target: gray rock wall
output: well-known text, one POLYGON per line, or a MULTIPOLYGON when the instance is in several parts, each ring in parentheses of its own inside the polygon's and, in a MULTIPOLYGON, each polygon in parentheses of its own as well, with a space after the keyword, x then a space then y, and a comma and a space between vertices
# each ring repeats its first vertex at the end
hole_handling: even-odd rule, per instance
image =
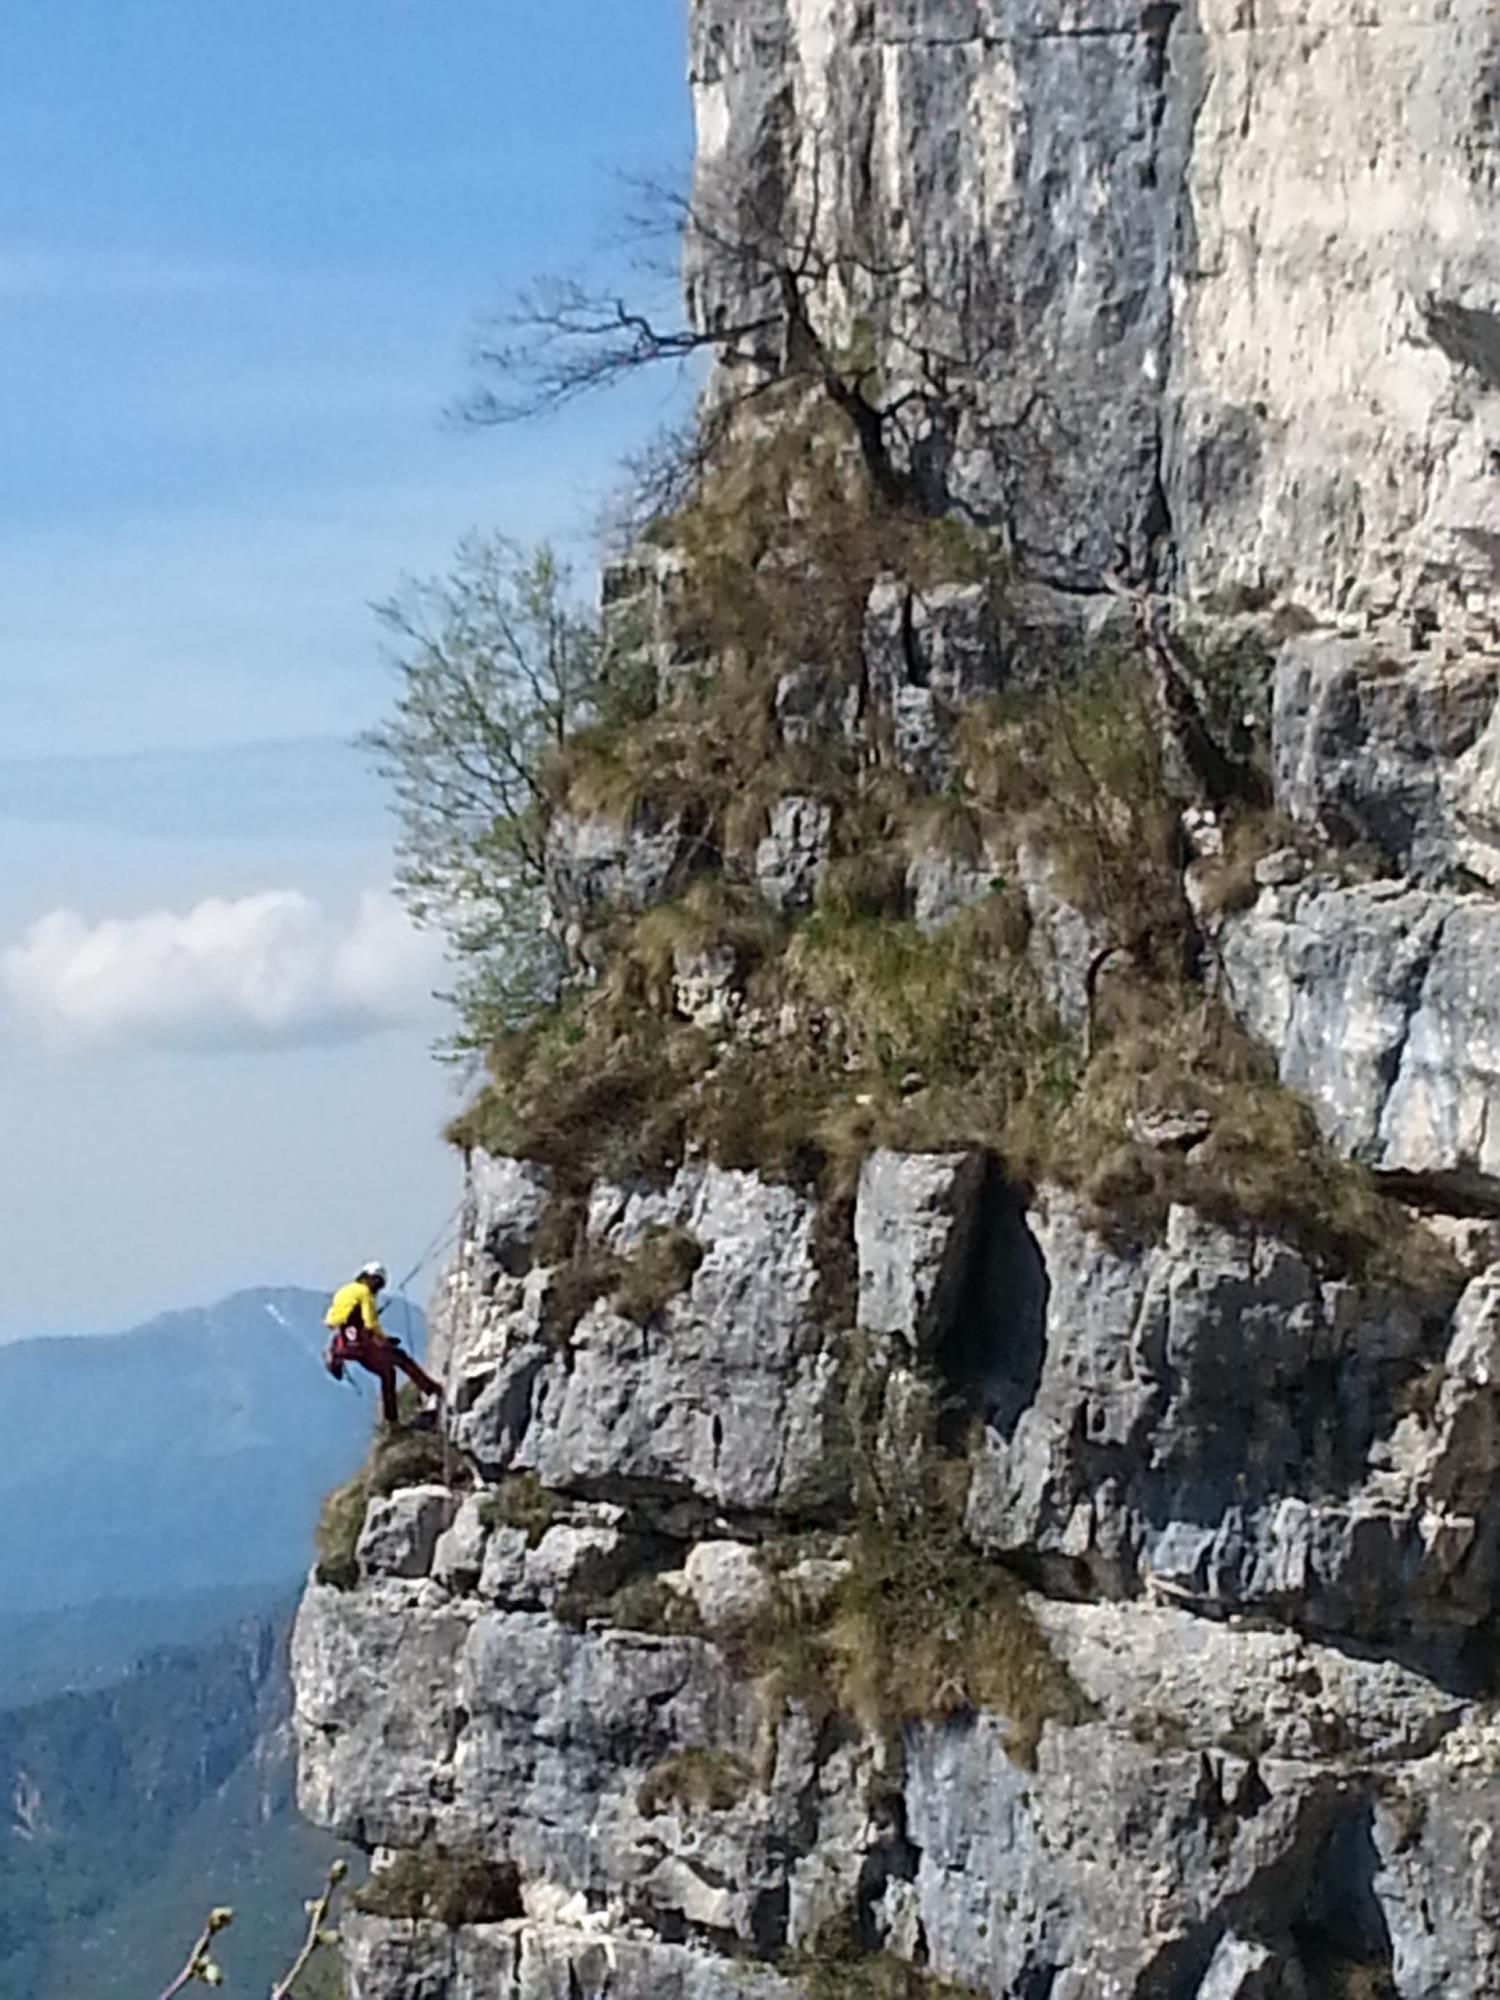
MULTIPOLYGON (((535 1994, 812 1995, 829 1923, 855 1917, 869 1945, 982 1995, 1330 1994, 1328 1966, 1364 1969, 1406 2000, 1466 2000, 1494 1990, 1493 1869, 1474 1842, 1499 1804, 1500 1738, 1475 1694, 1468 1638, 1491 1617, 1500 1444, 1500 1266, 1475 1277, 1457 1306, 1330 1281, 1287 1244, 1179 1211, 1154 1249, 1106 1242, 1067 1197, 1043 1191, 1026 1208, 972 1157, 881 1154, 866 1166, 853 1223, 861 1333, 815 1316, 808 1202, 756 1178, 688 1168, 655 1196, 596 1188, 590 1223, 600 1242, 626 1243, 656 1216, 689 1216, 707 1254, 680 1297, 627 1340, 603 1302, 565 1350, 539 1359, 527 1314, 552 1275, 534 1262, 537 1180, 515 1164, 477 1156, 444 1365, 466 1452, 492 1482, 540 1470, 547 1510, 508 1518, 493 1498, 415 1487, 371 1508, 354 1589, 309 1588, 294 1637, 303 1804, 319 1822, 374 1849, 439 1848, 516 1865, 525 1916, 455 1931, 361 1918, 349 1934, 356 2000, 535 1994), (846 1364, 881 1353, 891 1433, 926 1367, 983 1427, 967 1506, 971 1536, 1046 1587, 1029 1609, 1077 1701, 1021 1753, 1027 1718, 992 1709, 886 1733, 768 1678, 748 1640, 774 1612, 795 1536, 849 1493, 811 1475, 819 1451, 837 1461, 846 1364), (680 1781, 684 1759, 710 1758, 717 1780, 709 1796, 680 1781), (1436 1367, 1432 1398, 1406 1409, 1399 1390, 1436 1367), (787 1479, 788 1445, 808 1439, 810 1467, 787 1479)), ((796 1574, 825 1594, 840 1574, 838 1532, 796 1574)))
MULTIPOLYGON (((875 710, 906 779, 947 788, 963 709, 1076 666, 1080 646, 1131 629, 1111 576, 1178 594, 1265 645, 1270 781, 1285 840, 1229 915, 1202 908, 1204 970, 1337 1147, 1425 1206, 1465 1255, 1461 1297, 1358 1285, 1280 1235, 1176 1207, 1150 1242, 969 1152, 874 1154, 847 1217, 805 1190, 692 1157, 661 1186, 593 1184, 582 1206, 588 1255, 625 1261, 657 1229, 688 1231, 703 1253, 675 1295, 631 1317, 609 1279, 573 1313, 545 1226, 558 1191, 537 1163, 472 1155, 462 1240, 432 1317, 462 1477, 372 1504, 351 1589, 309 1586, 294 1642, 304 1806, 378 1860, 438 1848, 515 1867, 522 1913, 456 1925, 360 1915, 346 1927, 352 2000, 837 2000, 864 1992, 952 2000, 1477 2000, 1500 1991, 1500 1734, 1491 1697, 1500 1551, 1500 1017, 1500 648, 1500 25, 1479 0, 693 0, 690 29, 702 199, 735 227, 809 245, 806 310, 828 344, 869 345, 893 405, 892 453, 926 505, 988 528, 1012 560, 1006 588, 879 581, 866 606, 860 674, 805 660, 781 672, 775 713, 787 746, 854 740, 875 710), (961 1492, 966 1558, 1019 1593, 995 1651, 1041 1650, 1071 1698, 1046 1710, 953 1688, 895 1718, 778 1670, 764 1641, 840 1611, 873 1462, 889 1506, 919 1511, 934 1434, 961 1492)), ((593 965, 610 919, 672 897, 712 858, 689 819, 642 804, 628 823, 582 811, 550 829, 550 900, 574 958, 593 965)), ((1068 1030, 1083 1038, 1106 932, 1067 901, 1044 847, 908 861, 911 914, 931 932, 1013 870, 1042 987, 1068 1030)), ((794 922, 817 896, 835 831, 826 803, 803 790, 773 803, 751 872, 769 905, 794 922)), ((681 665, 666 610, 682 576, 658 553, 609 579, 614 642, 645 648, 665 688, 681 665)), ((756 262, 697 255, 687 281, 699 325, 727 328, 775 307, 756 262)), ((744 1027, 735 967, 710 951, 674 967, 678 1015, 717 1038, 744 1027)), ((717 398, 783 364, 775 325, 717 398)))
MULTIPOLYGON (((814 231, 829 257, 813 303, 833 335, 873 315, 892 397, 925 381, 923 356, 941 359, 947 393, 924 409, 909 446, 927 489, 980 521, 1004 524, 1029 570, 1074 588, 1098 589, 1104 570, 1167 568, 1192 593, 1240 588, 1332 616, 1417 612, 1444 625, 1494 630, 1500 434, 1500 252, 1496 251, 1498 29, 1484 0, 1412 9, 1393 0, 1200 0, 1060 6, 1045 0, 700 0, 693 12, 693 67, 704 199, 735 209, 746 233, 814 231)), ((765 304, 742 265, 704 254, 689 288, 701 324, 732 325, 765 304)))

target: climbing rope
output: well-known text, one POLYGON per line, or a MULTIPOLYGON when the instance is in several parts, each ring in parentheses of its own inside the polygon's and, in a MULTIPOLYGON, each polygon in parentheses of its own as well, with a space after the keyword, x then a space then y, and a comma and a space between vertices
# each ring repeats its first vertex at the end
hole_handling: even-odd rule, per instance
MULTIPOLYGON (((393 1290, 402 1308, 404 1345, 411 1350, 412 1308, 408 1290, 418 1276, 457 1242, 465 1202, 461 1198, 453 1211, 411 1269, 393 1290)), ((437 1417, 443 1452, 443 1483, 451 1489, 453 1482, 454 1450, 449 1429, 447 1387, 446 1381, 442 1384, 440 1404, 437 1417)))

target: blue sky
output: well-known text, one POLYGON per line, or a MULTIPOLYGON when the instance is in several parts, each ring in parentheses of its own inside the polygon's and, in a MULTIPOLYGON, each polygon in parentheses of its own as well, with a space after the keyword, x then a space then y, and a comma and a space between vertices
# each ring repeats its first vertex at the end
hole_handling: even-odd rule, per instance
POLYGON ((466 385, 475 318, 512 286, 546 270, 613 270, 617 171, 679 171, 689 151, 682 0, 264 0, 237 10, 190 0, 24 0, 7 14, 0 78, 0 648, 0 959, 10 975, 0 1026, 0 1335, 113 1327, 250 1282, 330 1282, 370 1253, 409 1264, 453 1207, 457 1174, 437 1136, 456 1086, 425 1054, 439 1021, 426 996, 435 971, 376 907, 391 868, 385 804, 347 741, 379 715, 391 692, 368 607, 409 574, 433 572, 471 528, 564 539, 587 570, 590 526, 620 453, 672 413, 683 385, 646 382, 539 429, 474 433, 444 417, 466 385))

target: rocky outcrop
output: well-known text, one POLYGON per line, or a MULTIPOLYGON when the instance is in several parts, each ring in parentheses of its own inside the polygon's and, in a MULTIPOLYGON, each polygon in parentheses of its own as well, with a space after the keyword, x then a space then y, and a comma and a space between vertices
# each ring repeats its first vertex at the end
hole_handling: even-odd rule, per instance
POLYGON ((1055 1590, 1101 1596, 1164 1594, 1218 1614, 1253 1610, 1323 1633, 1433 1647, 1488 1619, 1496 1595, 1499 1513, 1490 1501, 1500 1412, 1492 1387, 1495 1273, 1474 1279, 1450 1316, 1439 1301, 1330 1280, 1287 1242, 1174 1209, 1159 1244, 1111 1244, 1083 1223, 1076 1199, 1045 1190, 1026 1219, 1027 1235, 987 1275, 996 1301, 1016 1294, 1007 1265, 1024 1256, 1034 1307, 1027 1324, 970 1365, 970 1385, 991 1416, 970 1496, 969 1525, 978 1542, 1028 1566, 1055 1590), (1419 1414, 1409 1407, 1413 1387, 1425 1377, 1434 1405, 1419 1414))
MULTIPOLYGON (((1496 251, 1496 26, 1481 0, 1426 11, 1349 0, 1248 11, 1238 0, 1069 8, 1019 1, 701 0, 692 17, 702 196, 750 239, 823 244, 828 268, 810 303, 834 339, 858 322, 873 332, 913 474, 929 500, 1006 529, 1027 571, 1072 589, 1096 590, 1115 564, 1144 576, 1165 556, 1186 589, 1293 601, 1319 617, 1406 618, 1493 634, 1497 594, 1500 263, 1496 251)), ((689 277, 700 324, 737 325, 767 310, 767 260, 721 257, 705 245, 689 277)))
POLYGON ((866 1165, 852 1226, 858 1281, 847 1327, 820 1307, 811 1202, 754 1176, 688 1168, 658 1194, 595 1188, 590 1230, 624 1248, 663 1217, 688 1219, 705 1253, 682 1293, 643 1329, 600 1300, 558 1352, 537 1337, 536 1313, 554 1274, 528 1259, 538 1183, 514 1164, 477 1157, 444 1359, 466 1457, 496 1483, 494 1498, 415 1487, 371 1508, 355 1589, 309 1588, 294 1641, 304 1804, 320 1822, 374 1849, 438 1848, 516 1865, 527 1916, 453 1933, 363 1918, 350 1931, 358 2000, 564 1990, 634 1995, 808 1994, 827 1926, 857 1911, 866 1942, 977 1993, 1215 1994, 1254 1968, 1309 1996, 1331 1965, 1400 1968, 1402 1996, 1480 1996, 1496 1972, 1483 1918, 1498 1884, 1457 1857, 1500 1802, 1500 1749, 1469 1696, 1464 1642, 1493 1604, 1500 1432, 1499 1269, 1474 1278, 1458 1305, 1330 1280, 1285 1242, 1179 1211, 1157 1246, 1108 1243, 1056 1192, 1023 1203, 974 1157, 880 1154, 866 1165), (911 1724, 897 1737, 787 1689, 753 1639, 784 1615, 789 1560, 824 1594, 838 1586, 841 1511, 851 1503, 844 1425, 856 1320, 876 1347, 888 1412, 910 1394, 923 1356, 983 1429, 967 1506, 972 1537, 1047 1586, 1025 1612, 1077 1694, 1018 1763, 1017 1716, 994 1710, 911 1724), (788 1537, 822 1519, 836 1530, 812 1569, 788 1537))
POLYGON ((589 1237, 602 1250, 628 1252, 652 1227, 683 1226, 704 1246, 705 1256, 683 1291, 646 1327, 627 1318, 604 1296, 587 1309, 563 1345, 548 1335, 546 1305, 558 1274, 538 1265, 517 1276, 504 1268, 493 1247, 520 1234, 491 1218, 488 1236, 471 1238, 449 1282, 444 1359, 458 1443, 484 1472, 534 1471, 547 1486, 603 1500, 647 1490, 669 1501, 746 1515, 813 1504, 826 1467, 837 1367, 832 1328, 820 1316, 820 1273, 814 1253, 815 1203, 791 1186, 762 1183, 755 1175, 690 1166, 661 1191, 596 1185, 590 1204, 589 1237))
POLYGON ((1496 968, 1500 966, 1500 907, 1488 896, 1427 890, 1398 879, 1343 887, 1315 879, 1267 889, 1251 911, 1227 925, 1221 948, 1229 993, 1242 1019, 1276 1054, 1281 1076, 1308 1096, 1337 1146, 1381 1172, 1412 1177, 1449 1197, 1492 1203, 1500 1189, 1500 1138, 1492 1128, 1500 1074, 1497 1064, 1496 968))
POLYGON ((1277 659, 1271 732, 1275 798, 1287 818, 1334 846, 1371 850, 1394 871, 1440 880, 1451 872, 1474 834, 1473 777, 1463 759, 1474 749, 1496 708, 1497 661, 1483 655, 1389 654, 1368 643, 1324 634, 1289 640, 1277 659))
MULTIPOLYGON (((753 787, 734 891, 765 903, 765 936, 891 923, 901 946, 870 972, 898 986, 921 941, 1000 895, 1016 991, 991 990, 1059 1099, 1085 1086, 1093 1058, 1158 1060, 1185 994, 1204 1049, 1226 1003, 1342 1152, 1461 1252, 1462 1284, 1376 1283, 1299 1231, 1239 1221, 1225 1186, 1110 1210, 1115 1158, 1069 1162, 1086 1201, 976 1145, 961 1082, 911 1066, 894 1004, 838 1112, 887 1136, 862 1158, 818 1126, 826 1171, 723 1160, 688 1106, 673 1166, 637 1180, 553 1133, 548 1165, 471 1152, 462 1235, 432 1320, 458 1478, 375 1498, 341 1587, 310 1585, 294 1642, 304 1804, 397 1882, 409 1851, 514 1869, 516 1902, 443 1929, 420 1913, 352 1916, 345 1931, 353 2000, 730 2000, 954 2000, 1479 2000, 1498 1991, 1500 1743, 1489 1700, 1500 1588, 1500 1119, 1500 716, 1496 634, 1500 419, 1500 30, 1479 0, 1412 11, 1381 0, 1039 5, 1037 0, 694 0, 691 31, 702 201, 751 255, 694 242, 688 296, 700 327, 741 329, 708 402, 843 353, 925 561, 861 573, 848 660, 778 648, 761 691, 777 783, 753 787), (1164 905, 1113 925, 1098 905, 1098 851, 1137 888, 1122 841, 1155 839, 1151 814, 1075 802, 1076 868, 1047 839, 1045 784, 963 797, 966 726, 1141 637, 1179 740, 1212 724, 1234 739, 1236 783, 1162 800, 1164 905), (881 766, 856 819, 827 777, 881 766), (1166 637, 1165 596, 1188 599, 1198 622, 1166 637)), ((636 796, 610 804, 581 782, 548 828, 548 898, 574 963, 601 975, 610 931, 725 863, 712 811, 636 796)), ((793 1098, 810 1055, 851 1078, 863 1059, 710 928, 660 956, 673 1044, 692 1041, 703 1104, 747 1056, 793 1098)), ((683 555, 653 547, 606 579, 608 641, 646 665, 661 697, 715 670, 673 627, 683 555)), ((1190 1163, 1218 1114, 1143 1088, 1114 1141, 1190 1163)), ((1089 754, 1104 765, 1131 719, 1095 714, 1089 754)), ((1224 1095, 1264 1093, 1255 1058, 1234 1068, 1224 1095)), ((977 916, 942 942, 998 950, 977 916)))

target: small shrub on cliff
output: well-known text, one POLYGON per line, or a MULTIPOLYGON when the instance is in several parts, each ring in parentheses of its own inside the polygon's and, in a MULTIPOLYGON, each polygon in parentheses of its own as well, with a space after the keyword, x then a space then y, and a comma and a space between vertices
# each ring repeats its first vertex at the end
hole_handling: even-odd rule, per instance
MULTIPOLYGON (((447 1456, 440 1436, 434 1430, 379 1429, 373 1437, 365 1463, 352 1479, 326 1495, 315 1531, 316 1581, 346 1590, 358 1582, 356 1550, 371 1498, 386 1497, 403 1487, 443 1482, 448 1478, 447 1456)), ((419 1404, 412 1391, 402 1389, 402 1413, 409 1418, 419 1404)))
POLYGON ((523 1915, 517 1868, 511 1863, 501 1863, 475 1854, 451 1854, 437 1844, 401 1851, 389 1865, 371 1877, 352 1899, 357 1910, 386 1919, 434 1922, 450 1929, 470 1925, 502 1922, 523 1915))
POLYGON ((890 1953, 865 1948, 853 1918, 841 1918, 825 1926, 811 1943, 786 1957, 785 1972, 799 1982, 807 2000, 981 2000, 977 1989, 953 1984, 890 1953))
POLYGON ((659 1575, 652 1574, 631 1579, 614 1593, 602 1611, 607 1622, 617 1628, 660 1636, 695 1637, 702 1635, 702 1623, 693 1599, 683 1591, 675 1589, 659 1575))
POLYGON ((419 1404, 415 1391, 402 1389, 402 1424, 392 1429, 379 1428, 372 1442, 367 1463, 367 1475, 371 1497, 387 1497, 404 1487, 446 1482, 448 1475, 448 1457, 438 1430, 406 1428, 419 1404))
POLYGON ((479 1503, 480 1518, 486 1528, 511 1527, 524 1531, 529 1549, 535 1549, 556 1520, 559 1506, 556 1496, 547 1489, 534 1472, 506 1474, 496 1486, 485 1493, 479 1503))
POLYGON ((317 1558, 314 1574, 318 1583, 341 1589, 351 1589, 358 1581, 358 1566, 355 1553, 368 1508, 370 1493, 368 1474, 362 1470, 349 1481, 329 1493, 323 1501, 314 1536, 317 1558))
POLYGON ((668 1810, 681 1810, 692 1813, 721 1813, 731 1810, 747 1796, 753 1776, 742 1758, 724 1751, 693 1748, 665 1757, 650 1770, 637 1791, 637 1807, 643 1816, 651 1817, 668 1810))
POLYGON ((649 1229, 636 1249, 623 1261, 612 1299, 617 1309, 627 1318, 646 1326, 658 1318, 666 1305, 686 1289, 705 1257, 704 1247, 690 1231, 680 1227, 649 1229))
POLYGON ((443 933, 455 964, 458 1023, 454 1052, 479 1053, 502 1031, 526 1020, 556 995, 565 966, 545 918, 544 833, 547 806, 546 761, 575 732, 607 715, 618 723, 639 710, 638 694, 604 661, 596 622, 575 601, 570 573, 546 547, 530 553, 500 538, 466 541, 446 578, 409 585, 379 612, 391 643, 398 690, 390 719, 366 739, 394 793, 400 825, 397 888, 416 922, 443 933))

